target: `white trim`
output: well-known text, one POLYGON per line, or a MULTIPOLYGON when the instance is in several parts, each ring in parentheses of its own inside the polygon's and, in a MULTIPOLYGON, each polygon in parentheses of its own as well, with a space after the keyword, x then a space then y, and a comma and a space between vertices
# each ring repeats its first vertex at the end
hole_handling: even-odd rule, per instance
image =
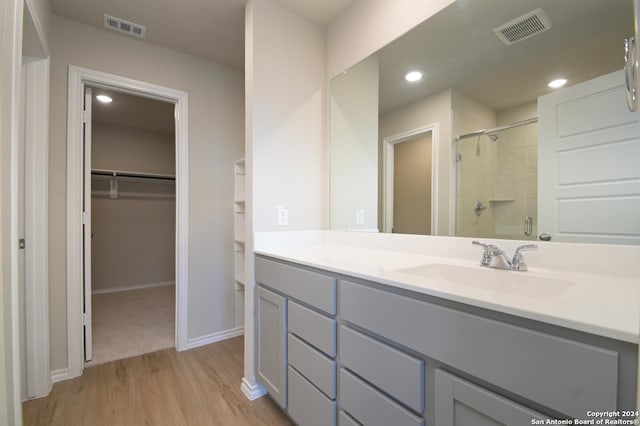
MULTIPOLYGON (((21 346, 20 307, 19 289, 21 284, 19 274, 19 251, 18 247, 19 235, 18 223, 19 211, 18 205, 19 193, 19 159, 21 112, 22 41, 23 13, 22 2, 13 2, 13 13, 10 18, 13 32, 10 36, 12 40, 10 52, 3 52, 3 55, 9 53, 9 61, 12 66, 11 79, 10 99, 11 109, 7 115, 10 119, 10 158, 9 185, 10 189, 9 222, 10 227, 9 234, 10 280, 9 285, 10 311, 4 315, 9 317, 10 329, 6 329, 10 342, 10 353, 6 354, 12 368, 11 381, 11 395, 7 405, 13 413, 13 420, 15 425, 22 425, 22 401, 21 346)), ((3 6, 3 11, 12 8, 3 6)))
POLYGON ((82 104, 85 83, 100 87, 106 87, 142 96, 175 103, 176 167, 176 348, 179 352, 188 348, 188 235, 189 225, 188 202, 188 122, 188 93, 115 75, 78 67, 71 65, 69 69, 68 83, 67 162, 67 320, 69 377, 81 376, 83 367, 82 288, 82 189, 83 164, 82 159, 82 104))
POLYGON ((192 349, 206 345, 229 339, 235 337, 240 336, 244 334, 244 326, 241 326, 230 329, 218 332, 213 333, 195 338, 189 339, 186 349, 192 349))
POLYGON ((251 384, 246 378, 243 378, 241 384, 241 390, 248 400, 252 401, 263 396, 267 394, 267 390, 263 386, 258 383, 251 384))
POLYGON ((67 380, 72 378, 69 373, 69 369, 67 368, 62 368, 64 369, 59 369, 51 371, 51 382, 53 383, 57 383, 62 381, 67 380))
POLYGON ((394 165, 394 147, 396 144, 408 141, 420 135, 431 132, 432 136, 432 158, 431 201, 431 235, 438 235, 438 216, 439 194, 438 180, 439 166, 439 123, 433 123, 422 127, 383 138, 383 209, 382 213, 383 219, 383 232, 391 233, 393 226, 393 187, 394 165))
POLYGON ((26 393, 27 398, 46 396, 51 388, 49 358, 49 303, 48 280, 48 212, 49 108, 49 81, 50 59, 29 62, 26 66, 26 97, 25 142, 25 238, 26 242, 25 259, 25 303, 26 365, 27 374, 26 393))
POLYGON ((148 283, 125 286, 97 289, 92 289, 92 295, 120 292, 127 291, 137 290, 151 288, 167 286, 174 286, 176 281, 164 281, 162 282, 148 283))

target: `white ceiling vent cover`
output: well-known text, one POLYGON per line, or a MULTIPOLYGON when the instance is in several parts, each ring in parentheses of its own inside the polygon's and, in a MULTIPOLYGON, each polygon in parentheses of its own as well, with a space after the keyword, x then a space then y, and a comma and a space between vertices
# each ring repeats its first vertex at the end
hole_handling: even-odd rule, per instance
POLYGON ((144 38, 146 33, 146 27, 141 25, 130 22, 119 18, 104 14, 104 27, 111 29, 131 35, 141 38, 144 38))
POLYGON ((552 27, 551 22, 542 9, 536 9, 494 29, 494 32, 505 44, 510 45, 532 37, 545 31, 552 27))

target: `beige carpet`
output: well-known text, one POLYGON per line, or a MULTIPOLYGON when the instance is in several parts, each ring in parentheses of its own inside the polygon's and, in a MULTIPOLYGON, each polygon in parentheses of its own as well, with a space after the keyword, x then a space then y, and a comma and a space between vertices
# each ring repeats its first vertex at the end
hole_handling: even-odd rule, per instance
POLYGON ((175 342, 175 286, 164 286, 152 288, 92 295, 93 357, 91 362, 86 363, 87 367, 173 347, 175 342))

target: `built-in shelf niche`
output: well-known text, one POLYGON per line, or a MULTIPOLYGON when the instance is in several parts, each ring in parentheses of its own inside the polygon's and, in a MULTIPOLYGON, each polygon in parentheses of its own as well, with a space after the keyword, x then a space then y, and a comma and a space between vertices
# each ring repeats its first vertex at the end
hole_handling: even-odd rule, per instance
POLYGON ((234 279, 235 301, 235 316, 236 326, 240 327, 244 325, 244 296, 245 274, 245 175, 245 159, 243 158, 234 162, 234 200, 233 204, 234 214, 234 279))

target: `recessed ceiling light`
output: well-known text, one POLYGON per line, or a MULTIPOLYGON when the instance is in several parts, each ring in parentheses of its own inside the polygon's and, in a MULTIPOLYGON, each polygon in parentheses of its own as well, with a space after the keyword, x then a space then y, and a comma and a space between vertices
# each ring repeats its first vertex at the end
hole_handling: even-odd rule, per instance
POLYGON ((423 73, 419 71, 410 71, 412 72, 408 72, 405 76, 405 79, 409 82, 415 82, 420 81, 423 77, 423 73))
POLYGON ((559 88, 563 86, 567 83, 567 80, 565 79, 556 79, 547 84, 549 85, 548 86, 552 88, 559 88))
POLYGON ((99 101, 103 103, 110 103, 112 102, 112 98, 106 95, 97 95, 96 98, 99 101))

